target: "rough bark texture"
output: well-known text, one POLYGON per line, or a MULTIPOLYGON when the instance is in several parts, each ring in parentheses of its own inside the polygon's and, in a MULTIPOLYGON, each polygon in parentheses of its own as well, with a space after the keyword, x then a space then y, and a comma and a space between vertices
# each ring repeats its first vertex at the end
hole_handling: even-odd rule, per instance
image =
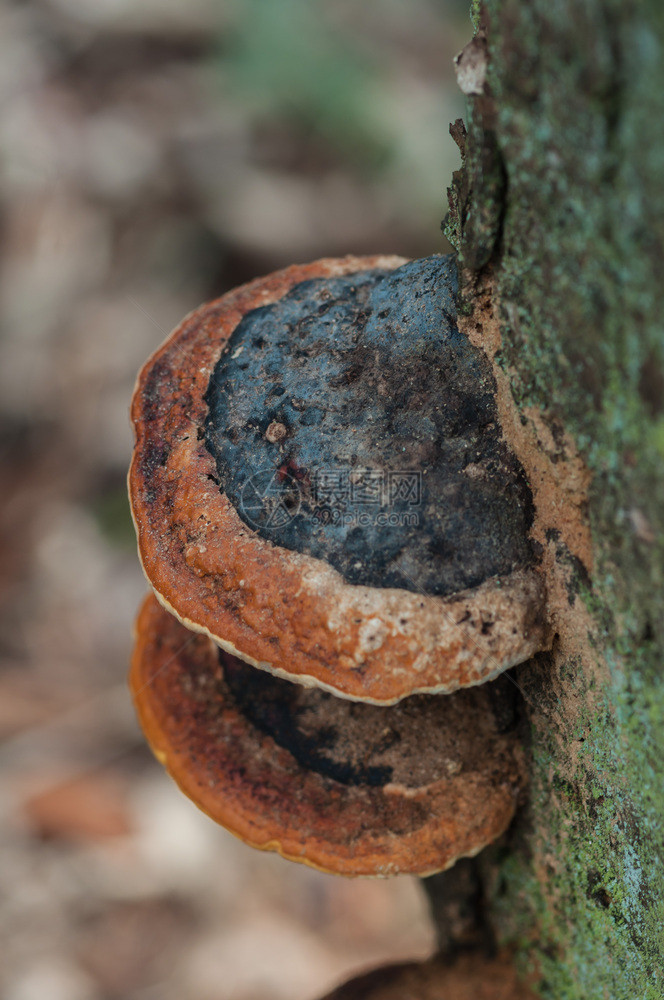
POLYGON ((488 282, 500 322, 501 343, 494 355, 525 424, 537 425, 553 466, 569 452, 562 431, 573 441, 589 472, 587 511, 592 540, 592 566, 585 566, 552 529, 545 538, 558 569, 565 567, 571 624, 565 639, 565 608, 556 607, 562 637, 551 652, 525 664, 515 675, 525 694, 532 753, 531 797, 508 842, 482 856, 487 902, 498 941, 513 943, 522 969, 535 973, 538 994, 557 1000, 660 998, 664 995, 664 158, 664 10, 660 0, 491 0, 472 8, 477 38, 486 48, 489 65, 484 91, 469 98, 466 135, 458 124, 453 132, 465 157, 451 188, 448 232, 465 266, 464 309, 473 320, 488 282))

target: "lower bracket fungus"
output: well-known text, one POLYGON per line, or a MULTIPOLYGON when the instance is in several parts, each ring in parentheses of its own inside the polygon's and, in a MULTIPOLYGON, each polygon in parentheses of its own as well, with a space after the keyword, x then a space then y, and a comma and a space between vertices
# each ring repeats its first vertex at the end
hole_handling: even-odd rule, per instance
POLYGON ((150 595, 139 614, 130 683, 138 715, 149 744, 180 787, 201 809, 253 847, 271 850, 324 871, 345 875, 386 876, 402 873, 425 875, 450 867, 460 856, 473 856, 506 829, 514 814, 524 778, 522 750, 518 741, 513 686, 504 678, 444 697, 419 694, 387 708, 337 698, 323 690, 297 685, 254 668, 217 647, 206 635, 189 632, 150 595))
POLYGON ((148 362, 140 374, 132 407, 136 444, 130 475, 131 500, 144 570, 159 600, 189 628, 210 635, 220 647, 263 670, 352 699, 386 706, 417 692, 444 693, 484 682, 549 645, 544 586, 530 534, 533 518, 532 496, 522 468, 503 438, 495 396, 495 382, 487 356, 459 330, 455 319, 456 265, 452 257, 436 256, 411 262, 393 257, 345 258, 292 267, 250 283, 191 313, 148 362))
POLYGON ((538 1000, 531 989, 517 977, 516 969, 509 955, 501 954, 493 958, 471 952, 462 955, 452 962, 440 957, 421 963, 407 963, 383 967, 357 977, 329 993, 323 1000, 538 1000))

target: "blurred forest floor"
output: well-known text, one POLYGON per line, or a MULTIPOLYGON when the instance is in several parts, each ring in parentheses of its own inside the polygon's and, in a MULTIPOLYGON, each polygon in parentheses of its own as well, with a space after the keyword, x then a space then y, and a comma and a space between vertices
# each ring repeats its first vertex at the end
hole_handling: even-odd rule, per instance
POLYGON ((137 368, 187 311, 244 280, 296 261, 351 252, 390 252, 414 256, 447 250, 439 231, 447 181, 458 160, 446 126, 463 111, 452 79, 452 58, 470 36, 465 4, 283 0, 132 0, 23 0, 0 7, 0 149, 1 167, 0 388, 0 995, 10 1000, 311 1000, 353 972, 384 961, 429 955, 434 936, 417 880, 350 881, 329 877, 248 849, 204 817, 174 788, 143 744, 124 685, 133 617, 145 587, 136 556, 124 485, 131 446, 127 409, 137 368))

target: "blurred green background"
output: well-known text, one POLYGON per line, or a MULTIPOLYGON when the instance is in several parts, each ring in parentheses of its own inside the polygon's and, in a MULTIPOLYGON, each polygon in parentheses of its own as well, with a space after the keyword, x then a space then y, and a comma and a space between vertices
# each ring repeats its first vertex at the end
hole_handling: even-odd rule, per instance
POLYGON ((448 249, 440 232, 450 174, 459 161, 447 124, 464 113, 451 60, 472 34, 466 3, 438 0, 96 0, 5 0, 0 11, 0 806, 1 816, 0 993, 9 1000, 171 1000, 311 1000, 349 973, 378 961, 427 955, 434 943, 425 904, 416 881, 344 882, 247 850, 201 815, 174 789, 145 749, 124 687, 132 621, 145 585, 138 566, 124 485, 131 444, 127 410, 137 368, 188 310, 235 285, 281 266, 325 255, 381 252, 417 256, 448 249))

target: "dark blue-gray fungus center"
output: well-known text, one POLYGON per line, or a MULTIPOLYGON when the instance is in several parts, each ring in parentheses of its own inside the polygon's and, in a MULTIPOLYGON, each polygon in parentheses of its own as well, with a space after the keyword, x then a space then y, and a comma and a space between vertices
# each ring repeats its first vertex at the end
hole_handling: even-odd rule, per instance
POLYGON ((206 445, 215 459, 220 486, 247 525, 279 546, 328 561, 350 583, 448 595, 527 564, 533 559, 527 536, 533 517, 531 496, 521 467, 502 439, 495 402, 495 385, 487 357, 460 333, 455 321, 456 266, 452 256, 436 256, 406 264, 394 271, 370 270, 347 276, 302 282, 275 304, 250 311, 236 328, 216 366, 207 391, 206 445))

